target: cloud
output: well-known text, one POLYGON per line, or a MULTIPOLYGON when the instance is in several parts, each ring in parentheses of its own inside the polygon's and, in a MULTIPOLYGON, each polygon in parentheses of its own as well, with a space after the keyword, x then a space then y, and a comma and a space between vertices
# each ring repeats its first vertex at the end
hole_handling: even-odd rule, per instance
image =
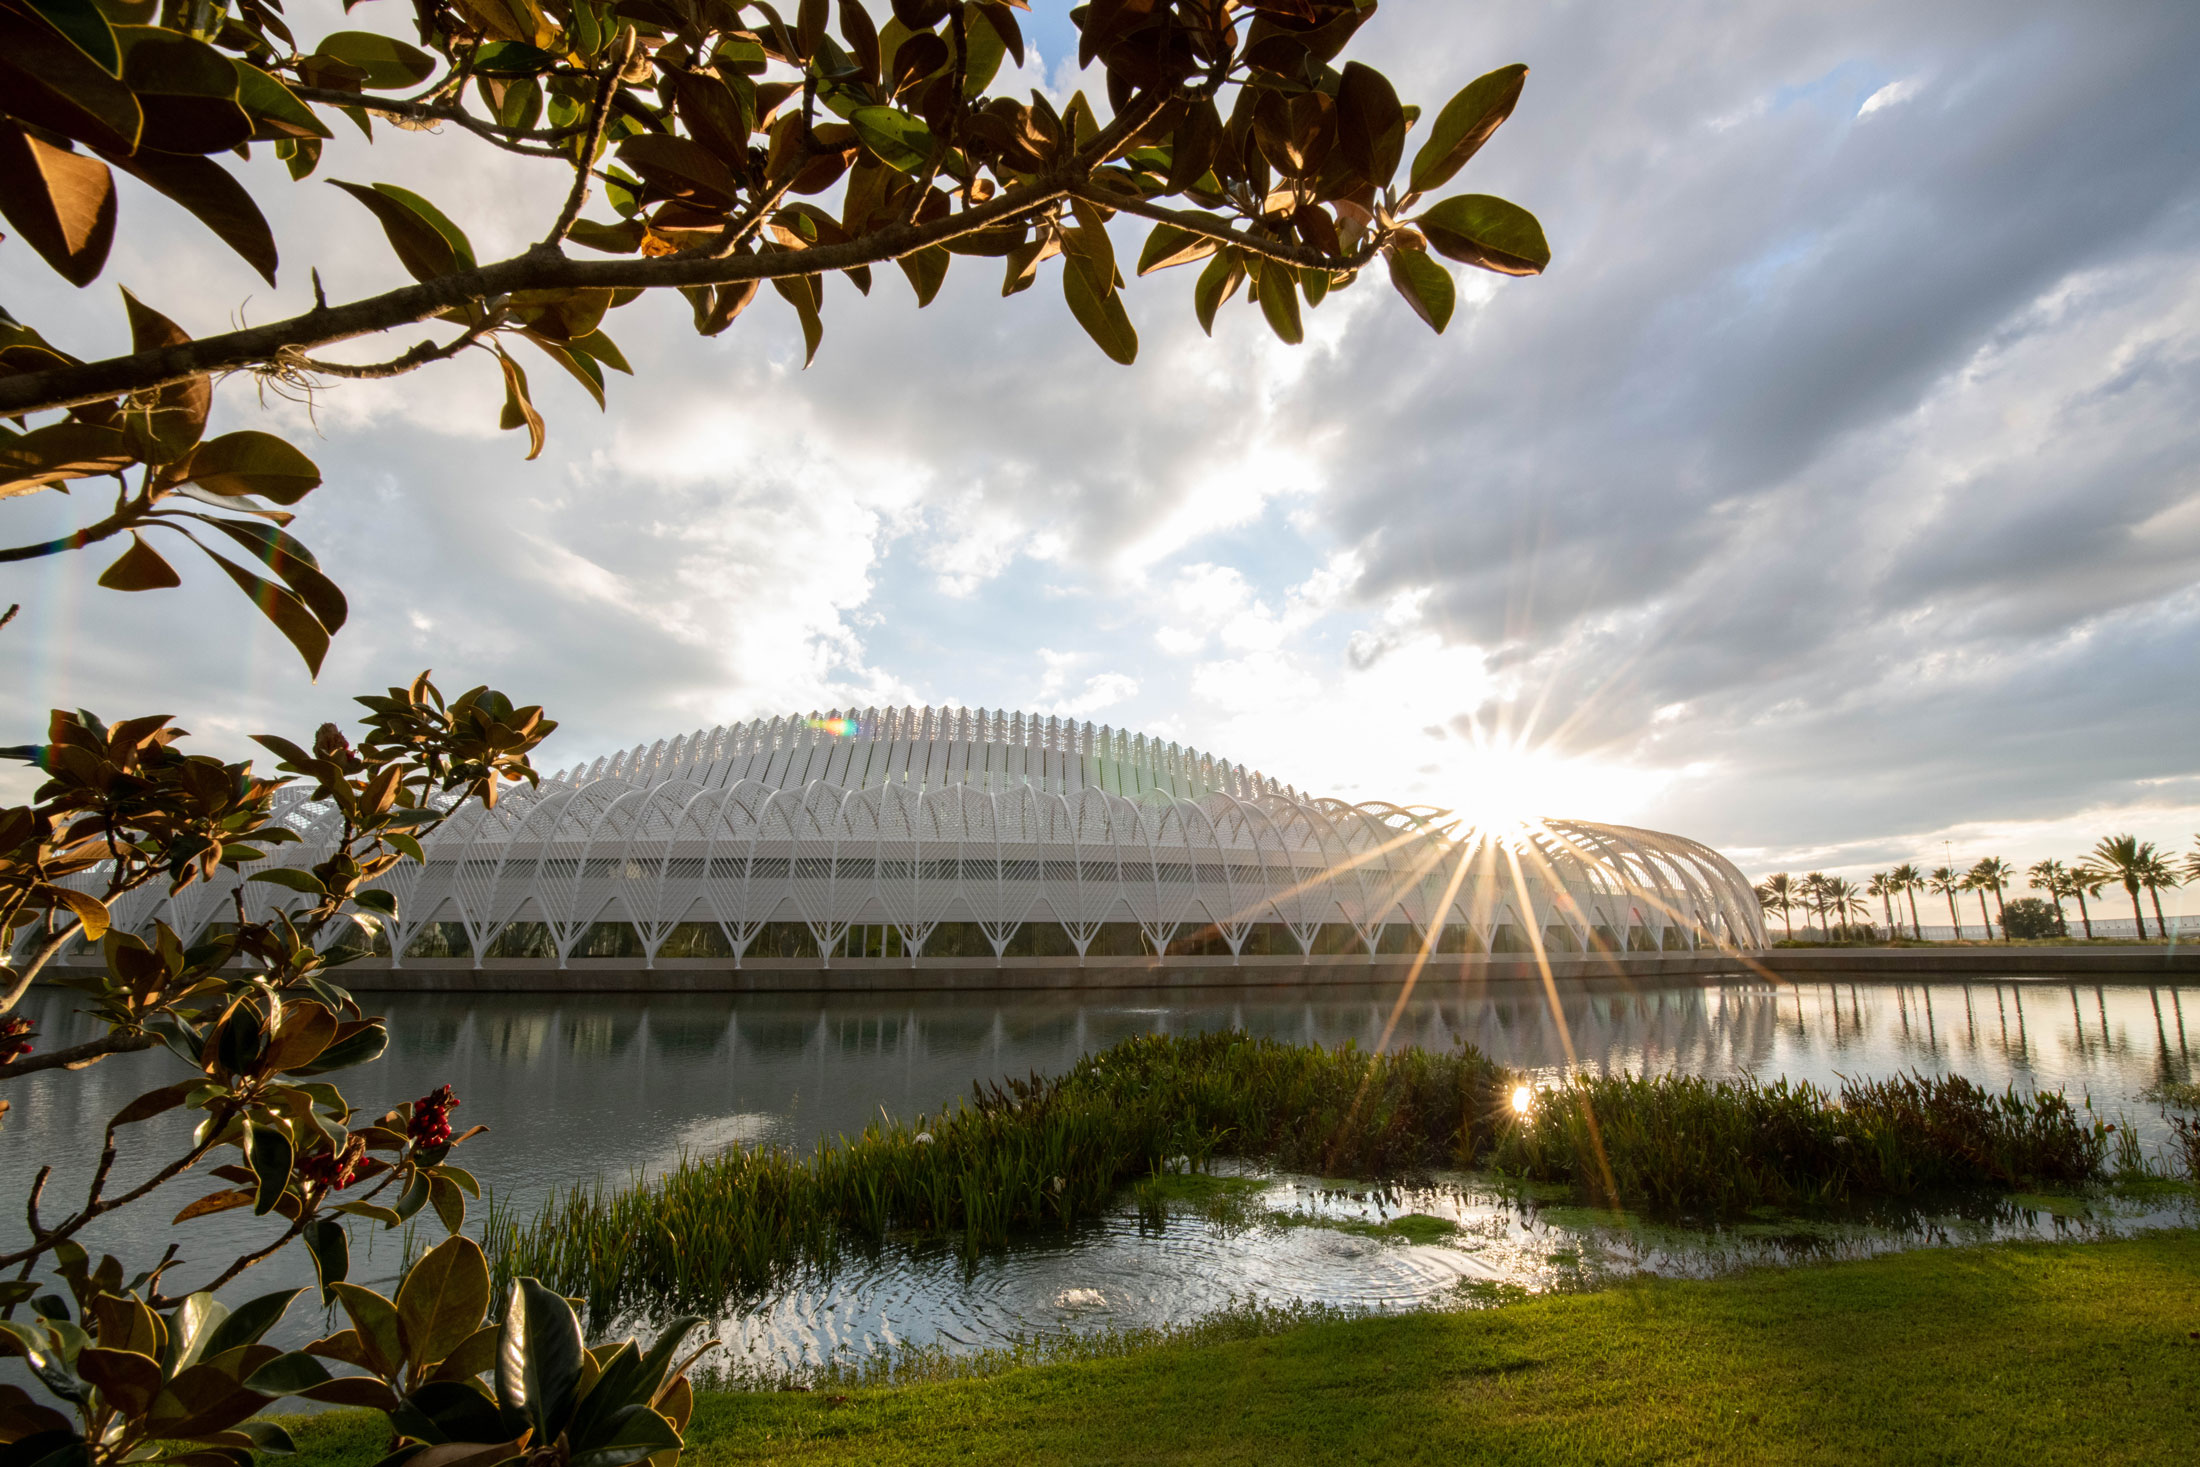
MULTIPOLYGON (((617 311, 609 326, 636 366, 601 416, 575 386, 529 363, 553 436, 535 464, 496 426, 497 374, 486 359, 276 410, 331 471, 297 528, 352 595, 355 614, 317 688, 232 591, 188 567, 185 590, 125 599, 91 588, 100 560, 6 572, 25 617, 0 636, 0 665, 24 706, 173 707, 211 743, 338 714, 345 694, 436 666, 552 705, 561 763, 724 718, 884 701, 956 701, 1113 719, 1351 798, 1540 804, 1683 830, 1762 860, 1840 868, 1972 841, 2034 860, 2119 823, 2182 848, 2200 824, 2200 327, 2200 31, 2179 3, 1767 4, 1383 10, 1357 44, 1428 109, 1474 74, 1517 59, 1534 66, 1520 110, 1456 183, 1534 208, 1555 248, 1549 274, 1520 282, 1460 269, 1460 312, 1438 339, 1370 271, 1310 316, 1307 347, 1284 349, 1241 298, 1201 332, 1181 268, 1130 283, 1140 362, 1116 368, 1076 328, 1053 280, 1003 301, 995 262, 960 257, 929 309, 884 270, 867 298, 829 281, 822 352, 806 372, 794 317, 769 292, 721 338, 696 339, 676 298, 617 311)), ((125 180, 124 240, 111 273, 199 331, 302 306, 309 263, 342 295, 401 278, 377 234, 326 183, 269 184, 286 266, 272 295, 184 216, 125 180)), ((557 171, 388 130, 332 144, 324 172, 419 187, 494 254, 530 240, 563 187, 557 171)), ((120 345, 114 297, 22 271, 7 306, 80 355, 120 345)), ((1059 17, 1034 15, 1024 86, 1097 94, 1059 17)), ((11 542, 64 532, 80 504, 11 502, 11 542)), ((221 394, 226 425, 258 420, 245 383, 221 394)))

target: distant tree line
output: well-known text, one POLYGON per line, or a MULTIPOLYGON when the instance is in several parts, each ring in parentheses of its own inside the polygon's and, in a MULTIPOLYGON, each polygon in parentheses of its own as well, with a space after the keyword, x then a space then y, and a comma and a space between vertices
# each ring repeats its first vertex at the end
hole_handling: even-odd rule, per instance
POLYGON ((2129 896, 2139 938, 2150 936, 2141 892, 2153 906, 2155 937, 2169 934, 2160 899, 2161 891, 2200 880, 2200 833, 2192 852, 2181 858, 2133 835, 2106 836, 2073 865, 2052 858, 2036 862, 2024 873, 2029 887, 2045 896, 2004 902, 2004 893, 2016 886, 2017 869, 1996 856, 1982 859, 1964 872, 1945 865, 1927 871, 1909 862, 1873 875, 1864 884, 1814 871, 1798 878, 1780 871, 1755 886, 1763 910, 1781 917, 1787 939, 1795 939, 1794 914, 1812 918, 1828 940, 1877 939, 1881 929, 1870 921, 1870 898, 1879 899, 1886 936, 1900 937, 1905 903, 1911 938, 1923 941, 1917 898, 1920 891, 1944 897, 1957 941, 1965 937, 1960 895, 1975 895, 1985 940, 1994 940, 1998 926, 2002 940, 2070 936, 2064 902, 2075 899, 2085 938, 2095 937, 2087 898, 2099 898, 2111 886, 2120 885, 2129 896))

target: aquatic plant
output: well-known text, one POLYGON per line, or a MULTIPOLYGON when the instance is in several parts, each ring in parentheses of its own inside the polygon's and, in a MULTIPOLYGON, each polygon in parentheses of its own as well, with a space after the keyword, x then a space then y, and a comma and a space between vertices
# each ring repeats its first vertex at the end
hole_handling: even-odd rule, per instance
POLYGON ((2008 1188, 2089 1181, 2101 1175, 2110 1131, 2054 1093, 1995 1095, 1964 1079, 1917 1077, 1847 1084, 1834 1094, 1804 1083, 1709 1082, 1691 1077, 1582 1076, 1514 1105, 1524 1080, 1475 1051, 1370 1053, 1220 1033, 1132 1039, 1085 1059, 1062 1076, 978 1084, 968 1102, 909 1123, 882 1121, 802 1157, 771 1147, 687 1159, 660 1179, 619 1188, 587 1185, 553 1196, 528 1220, 495 1206, 485 1240, 499 1281, 530 1275, 587 1304, 600 1323, 634 1307, 712 1311, 768 1291, 803 1267, 831 1268, 848 1248, 953 1243, 971 1257, 1022 1230, 1070 1227, 1111 1207, 1124 1185, 1232 1157, 1331 1176, 1400 1179, 1444 1168, 1491 1168, 1528 1181, 1565 1183, 1599 1202, 1670 1214, 1734 1214, 1752 1207, 1855 1202, 1964 1187, 2008 1188))

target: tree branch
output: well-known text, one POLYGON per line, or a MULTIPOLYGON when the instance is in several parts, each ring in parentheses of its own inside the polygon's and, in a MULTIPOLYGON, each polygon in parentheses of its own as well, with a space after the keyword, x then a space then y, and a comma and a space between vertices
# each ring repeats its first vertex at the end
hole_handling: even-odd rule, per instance
POLYGON ((475 343, 504 319, 499 313, 482 325, 471 328, 450 343, 440 345, 432 340, 424 340, 400 356, 379 363, 353 364, 327 361, 289 352, 279 359, 284 364, 316 374, 351 380, 381 380, 405 374, 422 366, 449 359, 475 343))
POLYGON ((592 168, 610 115, 612 98, 621 78, 632 59, 639 39, 636 31, 628 27, 616 58, 610 58, 591 107, 584 147, 575 162, 575 178, 566 203, 539 248, 554 249, 562 242, 575 222, 588 197, 592 168))
POLYGON ((206 374, 243 369, 276 360, 286 351, 319 347, 427 319, 442 311, 524 290, 610 288, 653 289, 815 275, 891 260, 1029 214, 1067 195, 1071 185, 1067 177, 1046 177, 1005 191, 982 205, 919 225, 891 225, 850 241, 798 251, 720 257, 702 250, 657 258, 575 260, 556 251, 535 249, 498 262, 275 322, 112 358, 0 377, 0 418, 105 400, 206 374))
MULTIPOLYGON (((0 563, 17 562, 68 552, 109 538, 140 523, 151 510, 151 501, 134 495, 110 516, 57 539, 0 549, 0 563)), ((9 1005, 0 1004, 0 1013, 9 1005)), ((8 379, 0 378, 0 384, 8 379)))
POLYGON ((1334 257, 1310 247, 1238 233, 1195 214, 1170 209, 1084 185, 1069 189, 1070 195, 1107 209, 1171 225, 1192 234, 1217 241, 1278 262, 1315 269, 1338 271, 1360 269, 1376 257, 1379 248, 1372 243, 1350 256, 1334 257))
POLYGON ((161 1041, 149 1034, 111 1034, 52 1052, 25 1057, 0 1067, 0 1081, 12 1080, 31 1073, 58 1068, 74 1070, 84 1068, 114 1054, 141 1051, 155 1047, 161 1041))

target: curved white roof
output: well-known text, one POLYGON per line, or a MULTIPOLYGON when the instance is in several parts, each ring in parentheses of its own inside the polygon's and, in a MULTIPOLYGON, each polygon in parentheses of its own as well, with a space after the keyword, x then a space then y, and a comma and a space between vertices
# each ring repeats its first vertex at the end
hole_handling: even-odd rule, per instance
MULTIPOLYGON (((909 707, 758 720, 653 744, 506 791, 494 811, 469 806, 430 837, 425 866, 407 862, 386 879, 401 904, 392 949, 401 955, 431 923, 458 924, 476 956, 521 924, 535 924, 536 952, 563 965, 602 923, 631 924, 644 961, 654 963, 676 931, 715 927, 715 950, 739 964, 765 929, 806 928, 820 953, 846 952, 850 927, 894 933, 888 952, 920 955, 943 923, 981 931, 997 959, 1027 923, 1056 923, 1080 961, 1103 930, 1133 924, 1153 953, 1198 932, 1207 952, 1323 955, 1414 950, 1437 927, 1442 951, 1764 946, 1761 912, 1745 877, 1715 851, 1677 835, 1555 818, 1516 832, 1480 832, 1441 809, 1313 798, 1243 767, 1143 735, 1031 714, 909 707)), ((119 917, 132 927, 159 916, 188 934, 229 910, 229 883, 195 885, 174 898, 142 892, 119 917)), ((298 800, 290 813, 308 839, 280 852, 285 863, 308 865, 323 851, 334 814, 298 800)), ((247 884, 248 902, 283 901, 281 888, 247 884)))

